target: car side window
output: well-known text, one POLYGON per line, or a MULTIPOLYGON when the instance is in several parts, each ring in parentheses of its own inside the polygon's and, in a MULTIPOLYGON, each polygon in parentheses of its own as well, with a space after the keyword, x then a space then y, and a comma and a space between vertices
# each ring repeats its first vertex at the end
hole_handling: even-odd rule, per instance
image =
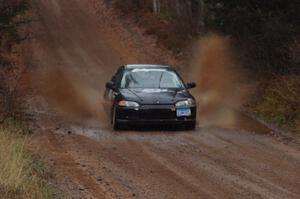
POLYGON ((121 80, 123 76, 124 70, 122 69, 120 69, 113 78, 112 80, 115 84, 118 88, 119 87, 121 80))
MULTIPOLYGON (((112 78, 111 81, 115 83, 117 85, 119 84, 117 83, 121 77, 123 72, 122 68, 119 68, 118 70, 112 78)), ((104 95, 105 98, 108 99, 106 98, 111 98, 112 96, 113 91, 110 89, 106 88, 104 95)))

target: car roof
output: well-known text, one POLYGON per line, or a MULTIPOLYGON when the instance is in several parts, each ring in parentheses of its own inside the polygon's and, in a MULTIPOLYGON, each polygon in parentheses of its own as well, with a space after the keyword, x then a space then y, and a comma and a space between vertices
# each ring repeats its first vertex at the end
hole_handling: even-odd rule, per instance
POLYGON ((167 65, 151 64, 128 64, 123 66, 125 67, 123 68, 127 69, 131 69, 144 68, 171 68, 171 67, 167 65))

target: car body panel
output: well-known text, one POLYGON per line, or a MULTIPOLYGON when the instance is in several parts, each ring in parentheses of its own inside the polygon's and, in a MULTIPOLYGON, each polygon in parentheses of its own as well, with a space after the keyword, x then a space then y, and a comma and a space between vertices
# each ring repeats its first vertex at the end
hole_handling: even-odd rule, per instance
POLYGON ((190 95, 186 90, 178 91, 177 91, 173 89, 120 89, 120 93, 124 98, 137 102, 142 105, 145 104, 173 104, 177 102, 178 101, 183 100, 189 97, 190 97, 190 95))

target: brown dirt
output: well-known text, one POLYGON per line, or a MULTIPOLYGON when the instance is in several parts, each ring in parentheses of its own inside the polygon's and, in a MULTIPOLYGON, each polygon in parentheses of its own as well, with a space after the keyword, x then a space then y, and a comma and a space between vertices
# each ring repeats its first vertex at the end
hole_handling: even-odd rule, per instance
MULTIPOLYGON (((32 101, 31 109, 38 114, 40 129, 31 144, 36 153, 42 154, 54 174, 57 183, 66 189, 69 195, 74 198, 174 198, 300 198, 300 152, 265 135, 254 134, 247 131, 217 128, 199 128, 192 132, 133 132, 111 132, 107 119, 103 116, 101 95, 105 84, 119 65, 126 63, 176 63, 168 53, 152 45, 152 40, 145 39, 140 32, 125 26, 114 15, 113 11, 107 9, 102 0, 88 0, 84 1, 74 0, 45 0, 33 2, 36 15, 32 28, 36 34, 30 44, 30 62, 36 69, 33 74, 34 86, 38 87, 41 95, 32 101)), ((259 124, 251 123, 254 129, 259 124)))

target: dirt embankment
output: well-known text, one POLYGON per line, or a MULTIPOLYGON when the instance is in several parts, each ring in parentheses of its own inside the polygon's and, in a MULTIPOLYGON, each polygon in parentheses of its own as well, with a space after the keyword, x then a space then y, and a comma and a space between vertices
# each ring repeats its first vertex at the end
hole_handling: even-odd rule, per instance
POLYGON ((278 142, 269 137, 250 133, 246 131, 218 128, 199 128, 192 132, 114 132, 110 130, 108 122, 101 113, 101 97, 104 85, 119 65, 126 63, 176 63, 168 54, 152 45, 151 39, 145 39, 139 31, 127 27, 105 5, 104 1, 54 0, 35 1, 34 10, 37 15, 32 27, 36 33, 30 44, 31 50, 30 63, 36 68, 33 79, 40 90, 41 97, 36 97, 38 103, 32 105, 33 110, 40 114, 39 132, 33 139, 32 150, 42 155, 53 172, 54 182, 66 192, 74 198, 212 198, 299 198, 300 154, 298 150, 278 142))

